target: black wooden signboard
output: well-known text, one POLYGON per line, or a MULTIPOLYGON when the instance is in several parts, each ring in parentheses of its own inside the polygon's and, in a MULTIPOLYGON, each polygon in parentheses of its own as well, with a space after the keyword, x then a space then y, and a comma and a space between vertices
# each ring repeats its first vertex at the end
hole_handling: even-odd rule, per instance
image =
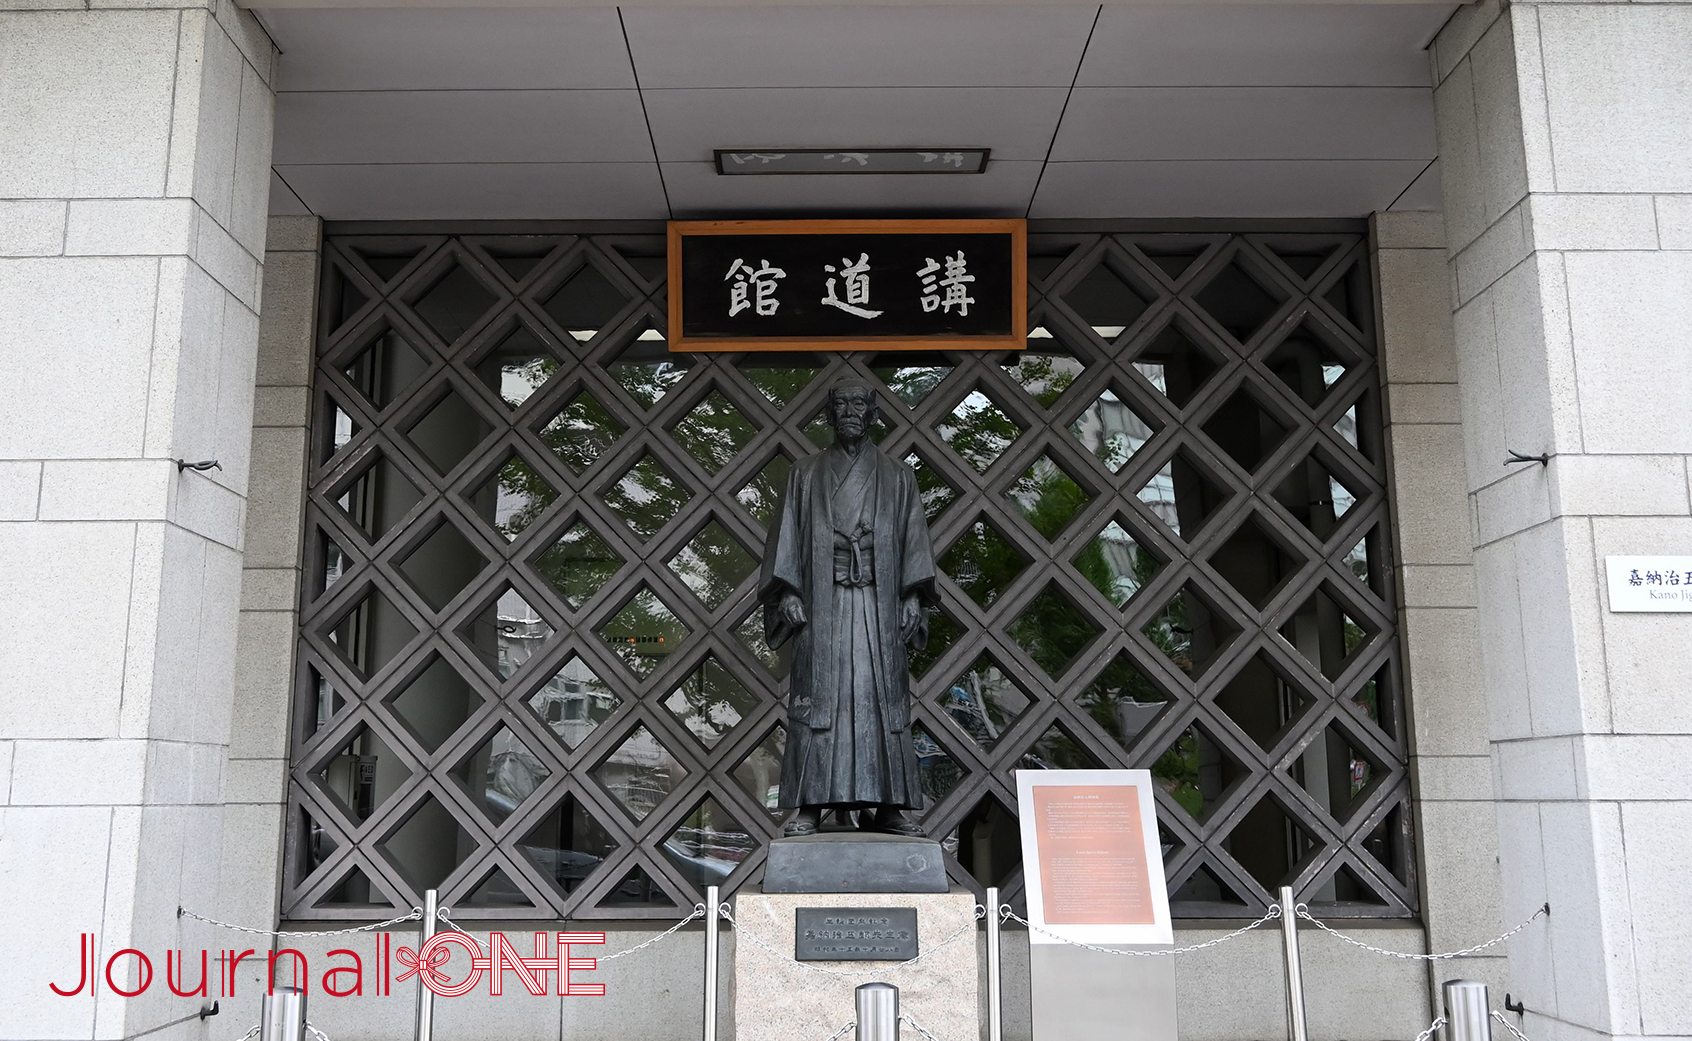
POLYGON ((799 961, 905 961, 918 956, 917 911, 914 907, 800 908, 795 909, 795 959, 799 961))
POLYGON ((891 220, 887 221, 772 221, 674 222, 669 225, 669 344, 674 351, 969 349, 1020 349, 1026 345, 1026 234, 1023 220, 891 220))

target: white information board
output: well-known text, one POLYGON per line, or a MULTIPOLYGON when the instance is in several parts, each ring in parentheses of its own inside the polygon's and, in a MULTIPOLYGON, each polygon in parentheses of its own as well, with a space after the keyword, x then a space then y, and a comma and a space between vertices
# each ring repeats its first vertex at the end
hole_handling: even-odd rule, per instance
POLYGON ((1692 612, 1692 556, 1607 556, 1606 564, 1609 605, 1611 612, 1692 612))
MULTIPOLYGON (((1028 918, 1033 924, 1074 942, 1113 945, 1169 945, 1173 939, 1151 776, 1147 770, 1017 770, 1016 775, 1028 918)), ((1033 930, 1028 936, 1032 944, 1063 942, 1033 930)))

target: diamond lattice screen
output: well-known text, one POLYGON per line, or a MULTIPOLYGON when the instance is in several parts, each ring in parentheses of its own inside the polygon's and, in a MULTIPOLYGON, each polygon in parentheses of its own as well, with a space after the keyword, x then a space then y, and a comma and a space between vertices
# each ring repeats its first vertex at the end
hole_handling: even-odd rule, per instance
POLYGON ((764 645, 754 589, 765 525, 793 461, 829 443, 822 413, 829 385, 849 374, 881 387, 880 447, 916 468, 944 577, 931 643, 913 658, 926 823, 959 883, 1022 892, 1013 770, 1130 766, 1153 771, 1174 913, 1192 918, 1258 915, 1283 883, 1326 915, 1403 916, 1414 912, 1410 810, 1392 599, 1370 284, 1360 234, 1034 234, 1030 334, 1024 353, 669 355, 664 338, 663 239, 639 236, 330 235, 325 245, 292 757, 285 913, 292 919, 371 919, 414 905, 433 886, 461 918, 673 918, 713 882, 729 891, 759 878, 765 842, 780 833, 775 797, 784 734, 782 658, 764 645))

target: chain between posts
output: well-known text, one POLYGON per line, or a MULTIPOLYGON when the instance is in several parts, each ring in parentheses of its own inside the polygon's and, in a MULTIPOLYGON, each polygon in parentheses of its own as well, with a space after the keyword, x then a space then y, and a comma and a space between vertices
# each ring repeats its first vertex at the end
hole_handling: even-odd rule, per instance
POLYGON ((919 1034, 924 1041, 938 1041, 935 1035, 920 1024, 912 1017, 908 1014, 901 1014, 899 1018, 900 1023, 909 1026, 919 1034))
POLYGON ((1499 1023, 1518 1041, 1529 1041, 1525 1034, 1519 1029, 1503 1014, 1493 1009, 1488 1015, 1499 1023))
MULTIPOLYGON (((708 907, 701 902, 695 904, 689 915, 677 921, 666 930, 630 948, 610 954, 596 957, 597 962, 602 963, 635 953, 672 935, 690 923, 706 916, 708 907)), ((466 930, 451 918, 449 908, 439 908, 436 917, 452 930, 463 934, 466 930)))
POLYGON ((1419 1033, 1413 1041, 1430 1041, 1438 1031, 1442 1027, 1447 1024, 1447 1019, 1443 1014, 1432 1021, 1429 1026, 1419 1033))
POLYGON ((1280 918, 1283 912, 1278 904, 1272 904, 1264 915, 1252 922, 1223 936, 1197 944, 1169 950, 1126 950, 1103 947, 1069 939, 1040 926, 1034 925, 1015 913, 1009 904, 1003 904, 999 910, 1001 921, 1013 920, 1035 932, 1070 945, 1109 955, 1133 957, 1144 957, 1187 954, 1225 943, 1280 918))
POLYGON ((275 937, 288 936, 308 936, 319 937, 378 931, 406 922, 423 920, 423 910, 416 906, 408 914, 377 923, 334 930, 270 930, 237 925, 206 917, 179 905, 177 918, 190 918, 213 926, 250 934, 275 937))
POLYGON ((1417 954, 1388 950, 1370 945, 1338 931, 1311 915, 1306 904, 1300 903, 1295 908, 1297 917, 1309 922, 1321 930, 1350 945, 1384 956, 1406 960, 1425 961, 1439 961, 1472 955, 1503 942, 1521 931, 1540 918, 1549 916, 1551 906, 1547 903, 1518 925, 1495 938, 1480 944, 1456 951, 1434 954, 1417 954))
POLYGON ((967 933, 973 933, 977 922, 985 918, 986 910, 982 905, 975 905, 972 918, 943 940, 923 951, 916 957, 886 967, 862 970, 857 972, 837 970, 793 960, 790 955, 773 946, 754 933, 742 930, 727 903, 722 903, 718 909, 719 916, 734 928, 739 936, 743 936, 755 946, 779 958, 787 960, 809 972, 841 978, 859 980, 874 976, 881 976, 905 970, 930 955, 950 945, 967 933))
POLYGON ((837 1041, 845 1035, 855 1029, 857 1024, 855 1020, 848 1020, 843 1026, 828 1037, 825 1041, 837 1041))

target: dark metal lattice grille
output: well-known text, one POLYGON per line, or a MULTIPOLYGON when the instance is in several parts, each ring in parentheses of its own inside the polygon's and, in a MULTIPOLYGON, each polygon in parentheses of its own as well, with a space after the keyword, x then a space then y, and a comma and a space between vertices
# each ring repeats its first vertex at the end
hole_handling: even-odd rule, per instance
POLYGON ((1187 918, 1258 915, 1282 883, 1329 915, 1407 916, 1415 891, 1369 281, 1360 234, 1034 235, 1029 351, 943 354, 668 355, 660 238, 632 236, 330 236, 325 251, 291 776, 285 911, 290 919, 373 918, 435 886, 461 918, 671 917, 708 881, 754 882, 780 820, 770 808, 783 735, 781 660, 762 645, 754 596, 764 519, 792 461, 828 443, 820 415, 830 383, 850 374, 883 386, 880 447, 917 466, 945 578, 931 646, 912 660, 929 832, 944 840, 957 881, 1021 894, 1013 770, 1020 768, 1144 767, 1154 772, 1173 908, 1187 918))

